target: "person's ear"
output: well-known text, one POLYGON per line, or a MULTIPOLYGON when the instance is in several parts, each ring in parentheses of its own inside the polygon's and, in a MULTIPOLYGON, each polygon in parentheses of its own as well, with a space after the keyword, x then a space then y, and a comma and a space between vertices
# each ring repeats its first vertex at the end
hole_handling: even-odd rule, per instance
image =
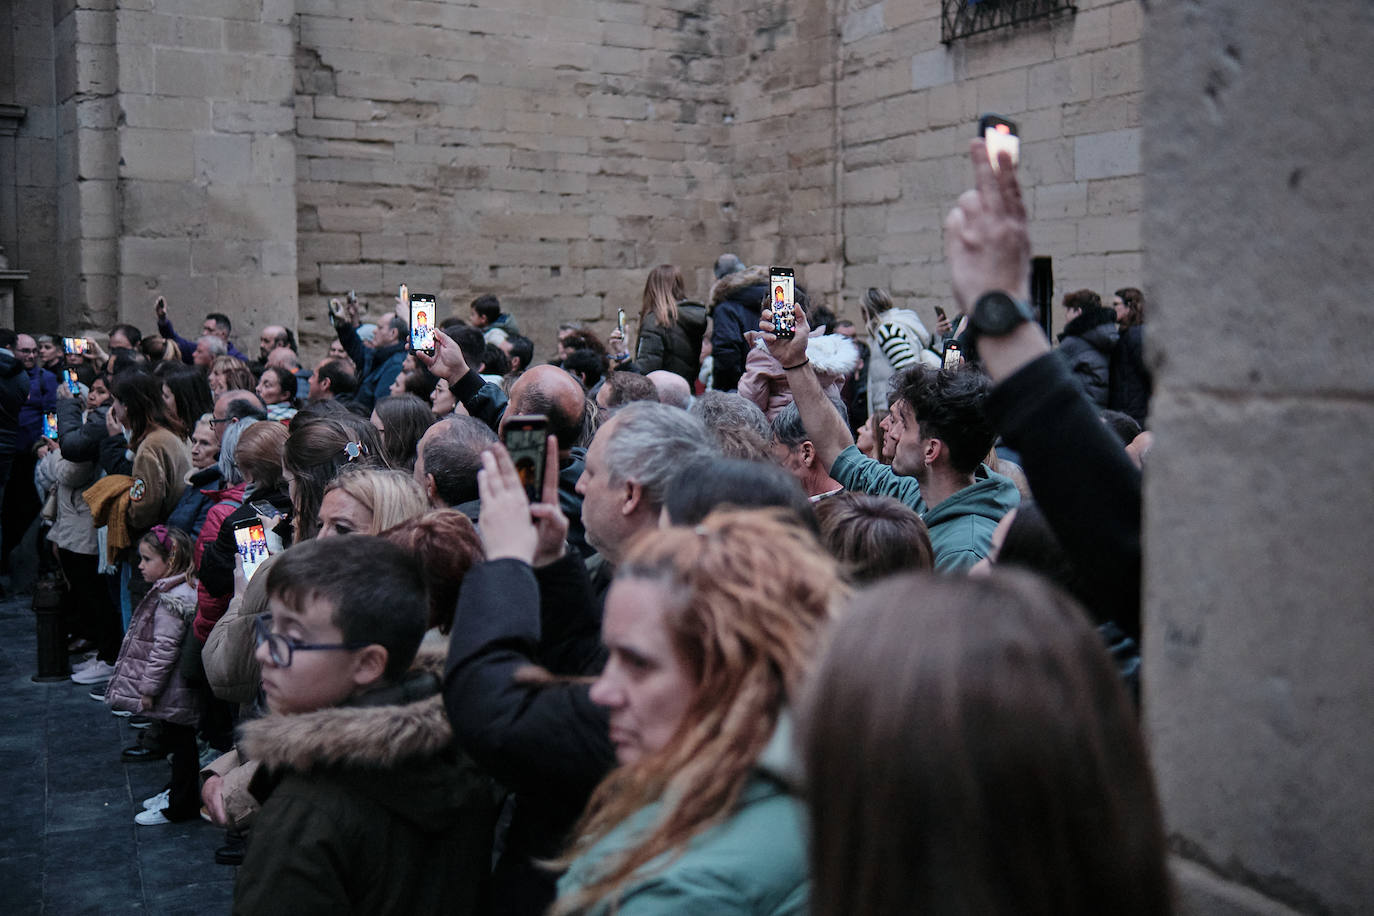
POLYGON ((816 459, 816 453, 814 445, 810 440, 804 440, 800 446, 800 457, 802 464, 805 468, 810 469, 814 466, 816 459))
POLYGON ((380 644, 370 644, 357 651, 355 658, 355 665, 353 675, 353 681, 358 688, 367 688, 380 682, 384 675, 389 658, 388 650, 380 644))
POLYGON ((942 456, 947 456, 948 452, 942 440, 934 437, 925 440, 923 451, 925 460, 927 466, 933 466, 938 459, 942 456))
POLYGON ((628 480, 623 485, 623 501, 621 511, 622 515, 627 516, 633 514, 643 501, 643 488, 636 481, 628 480))
POLYGON ((425 478, 425 485, 426 495, 430 505, 437 505, 437 487, 435 479, 432 474, 426 473, 425 478))

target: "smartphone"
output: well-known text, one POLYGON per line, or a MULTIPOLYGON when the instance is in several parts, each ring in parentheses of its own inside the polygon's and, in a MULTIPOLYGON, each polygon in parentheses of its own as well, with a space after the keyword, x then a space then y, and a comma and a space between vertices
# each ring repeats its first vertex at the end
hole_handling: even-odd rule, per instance
POLYGON ((1013 165, 1019 164, 1019 135, 1016 123, 995 114, 985 114, 980 117, 978 125, 978 136, 985 140, 990 161, 995 171, 999 168, 999 154, 1003 151, 1008 152, 1013 165))
POLYGON ((543 415, 518 415, 506 419, 503 435, 504 443, 531 503, 542 501, 542 494, 547 463, 547 417, 543 415))
POLYGON ((436 301, 433 295, 412 293, 409 300, 410 316, 410 349, 415 352, 420 352, 432 356, 435 352, 435 307, 436 301))
POLYGON ((261 517, 269 519, 282 515, 281 511, 266 500, 252 500, 249 504, 252 509, 261 517))
POLYGON ((42 435, 46 438, 56 440, 58 436, 57 414, 54 412, 48 412, 43 415, 42 426, 42 435))
POLYGON ((88 341, 84 338, 79 338, 63 337, 64 349, 67 354, 83 355, 88 348, 88 341))
POLYGON ((780 339, 792 339, 795 335, 796 321, 795 317, 794 272, 792 268, 770 267, 770 306, 773 312, 774 335, 780 339))
POLYGON ((259 518, 251 518, 237 522, 234 527, 234 534, 238 553, 243 559, 245 576, 249 581, 269 555, 268 544, 265 527, 259 518))
POLYGON ((622 337, 624 337, 626 328, 624 309, 617 309, 617 329, 622 337))
POLYGON ((938 318, 942 321, 948 321, 947 316, 945 312, 941 306, 937 305, 933 307, 938 318))
POLYGON ((955 340, 951 340, 946 343, 944 354, 943 370, 956 370, 961 367, 964 361, 959 343, 955 340))
POLYGON ((66 368, 63 373, 68 392, 74 396, 79 396, 80 392, 80 383, 75 370, 70 368, 66 368))

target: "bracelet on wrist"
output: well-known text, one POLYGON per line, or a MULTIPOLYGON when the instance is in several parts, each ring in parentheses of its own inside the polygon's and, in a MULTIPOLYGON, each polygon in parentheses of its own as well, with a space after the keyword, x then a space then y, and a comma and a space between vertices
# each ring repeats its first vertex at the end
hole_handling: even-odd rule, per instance
POLYGON ((799 369, 809 364, 810 360, 808 358, 799 363, 793 366, 783 366, 784 371, 789 371, 799 369))

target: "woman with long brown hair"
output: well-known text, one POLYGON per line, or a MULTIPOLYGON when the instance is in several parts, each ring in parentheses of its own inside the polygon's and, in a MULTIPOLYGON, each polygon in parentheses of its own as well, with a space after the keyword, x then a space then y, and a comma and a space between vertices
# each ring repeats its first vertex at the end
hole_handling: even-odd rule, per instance
POLYGON ((811 816, 812 914, 818 916, 936 914, 995 916, 1105 913, 1156 916, 1172 912, 1162 822, 1144 744, 1130 703, 1096 630, 1075 602, 1043 580, 1024 573, 998 572, 989 577, 957 580, 918 575, 895 576, 860 594, 829 638, 799 718, 811 816))
POLYGON ((660 369, 675 372, 693 385, 700 369, 701 342, 705 332, 707 320, 706 308, 699 303, 686 299, 684 279, 677 267, 664 264, 651 271, 644 287, 640 313, 640 327, 635 357, 639 371, 645 374, 660 369))
POLYGON ((715 512, 695 527, 658 529, 635 542, 620 565, 606 602, 602 636, 610 657, 590 696, 609 711, 610 735, 619 765, 594 792, 573 845, 569 870, 560 881, 555 913, 658 912, 792 913, 805 911, 807 891, 802 809, 791 791, 789 705, 797 694, 841 586, 835 568, 807 531, 769 510, 715 512))

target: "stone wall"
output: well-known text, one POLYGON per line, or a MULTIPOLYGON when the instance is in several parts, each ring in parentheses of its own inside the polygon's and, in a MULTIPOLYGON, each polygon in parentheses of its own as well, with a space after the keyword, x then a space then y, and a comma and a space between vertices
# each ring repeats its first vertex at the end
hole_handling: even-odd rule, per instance
POLYGON ((399 284, 438 294, 446 312, 467 316, 467 302, 481 293, 495 293, 537 342, 536 358, 549 357, 559 320, 593 320, 605 331, 619 308, 636 317, 646 272, 663 261, 683 265, 694 293, 705 295, 710 264, 732 237, 730 165, 716 36, 719 20, 707 3, 576 1, 547 5, 377 4, 360 0, 299 0, 296 82, 300 323, 303 333, 325 334, 324 299, 354 289, 374 306, 387 307, 399 284))
POLYGON ((1368 913, 1374 897, 1374 664, 1374 571, 1368 548, 1374 533, 1374 495, 1369 476, 1374 445, 1374 388, 1367 267, 1374 259, 1374 215, 1369 168, 1374 142, 1361 114, 1374 94, 1374 77, 1368 65, 1374 10, 1363 0, 1310 3, 1170 0, 1152 3, 1145 50, 1145 269, 1157 386, 1152 417, 1158 445, 1149 455, 1146 500, 1145 709, 1159 784, 1188 912, 1368 913))

